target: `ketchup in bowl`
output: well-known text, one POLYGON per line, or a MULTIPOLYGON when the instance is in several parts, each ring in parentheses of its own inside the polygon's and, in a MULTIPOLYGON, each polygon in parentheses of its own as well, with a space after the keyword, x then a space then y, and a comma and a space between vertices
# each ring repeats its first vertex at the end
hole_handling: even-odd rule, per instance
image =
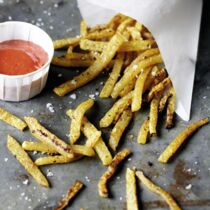
POLYGON ((22 75, 30 73, 37 70, 38 69, 44 65, 48 60, 48 55, 42 47, 30 41, 20 40, 10 40, 6 41, 0 42, 0 74, 9 75, 22 75))

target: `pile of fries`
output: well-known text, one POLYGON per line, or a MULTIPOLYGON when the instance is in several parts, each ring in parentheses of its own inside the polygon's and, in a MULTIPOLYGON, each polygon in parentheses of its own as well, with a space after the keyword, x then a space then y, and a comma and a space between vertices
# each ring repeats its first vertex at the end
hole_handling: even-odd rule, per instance
MULTIPOLYGON (((54 91, 58 96, 63 96, 93 80, 104 71, 111 71, 108 78, 100 93, 100 98, 105 98, 112 97, 115 101, 113 105, 99 122, 100 128, 112 126, 108 146, 103 139, 101 130, 89 121, 87 113, 90 109, 94 109, 95 100, 91 99, 87 99, 73 109, 69 109, 66 113, 71 118, 69 143, 61 139, 41 125, 35 117, 26 117, 22 120, 10 113, 4 109, 0 108, 0 120, 5 122, 22 131, 28 127, 35 138, 40 141, 35 142, 29 141, 24 141, 21 146, 12 136, 8 135, 7 144, 8 149, 35 180, 41 185, 45 187, 50 187, 49 182, 39 167, 44 165, 69 163, 77 161, 86 156, 93 157, 97 154, 104 166, 107 166, 107 170, 100 178, 98 184, 98 192, 101 197, 109 197, 109 191, 107 187, 108 182, 114 175, 120 163, 129 156, 132 152, 126 148, 116 153, 119 144, 124 132, 134 117, 134 113, 140 111, 143 106, 150 105, 150 111, 140 128, 137 140, 138 144, 146 144, 149 136, 157 136, 158 115, 166 109, 166 128, 171 128, 173 125, 173 119, 176 102, 176 94, 171 81, 164 67, 163 61, 156 43, 152 35, 145 26, 131 18, 121 14, 117 14, 109 22, 104 25, 98 25, 92 28, 88 28, 84 20, 81 23, 81 35, 77 37, 53 41, 55 49, 68 49, 62 57, 53 57, 52 64, 65 67, 86 67, 87 69, 77 76, 55 88, 54 91), (41 152, 45 155, 33 161, 30 157, 27 151, 34 151, 41 152), (77 144, 82 132, 87 140, 84 145, 77 144)), ((127 210, 139 210, 136 189, 136 177, 152 191, 162 196, 169 205, 171 209, 178 210, 180 208, 168 192, 157 186, 144 176, 143 172, 134 170, 127 168, 126 175, 126 186, 127 210)), ((180 147, 185 140, 199 128, 209 122, 208 117, 190 125, 177 136, 160 156, 158 160, 162 163, 167 163, 180 147)), ((77 180, 68 191, 65 197, 60 201, 56 210, 60 210, 66 207, 71 200, 84 186, 81 181, 77 180)))

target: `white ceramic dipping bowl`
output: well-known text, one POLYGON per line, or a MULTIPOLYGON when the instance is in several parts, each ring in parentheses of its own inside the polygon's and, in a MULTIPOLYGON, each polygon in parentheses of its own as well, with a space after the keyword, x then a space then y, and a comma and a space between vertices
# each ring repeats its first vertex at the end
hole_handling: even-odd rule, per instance
POLYGON ((27 100, 35 96, 41 92, 45 86, 48 76, 49 69, 50 65, 54 52, 53 44, 52 40, 47 33, 38 27, 28 23, 16 21, 7 21, 9 22, 0 23, 0 42, 17 39, 22 40, 30 41, 40 46, 45 50, 48 55, 48 60, 42 67, 38 69, 33 72, 27 74, 14 76, 8 75, 0 74, 0 100, 11 101, 17 101, 15 102, 27 100))

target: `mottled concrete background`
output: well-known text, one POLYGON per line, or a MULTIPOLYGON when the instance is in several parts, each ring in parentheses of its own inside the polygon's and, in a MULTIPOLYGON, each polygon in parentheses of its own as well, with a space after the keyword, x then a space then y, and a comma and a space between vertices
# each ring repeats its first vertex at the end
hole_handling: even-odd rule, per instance
MULTIPOLYGON (((0 210, 21 210, 32 209, 37 210, 48 209, 53 209, 56 203, 74 181, 78 178, 85 183, 86 187, 75 200, 68 209, 78 210, 83 207, 86 210, 109 210, 126 209, 125 198, 125 167, 121 168, 117 175, 110 184, 113 199, 100 199, 97 192, 97 183, 99 178, 105 169, 97 158, 92 159, 87 158, 75 163, 64 165, 47 166, 42 168, 43 172, 47 174, 52 187, 49 189, 45 189, 37 185, 33 178, 29 177, 25 171, 9 153, 6 148, 6 135, 11 134, 21 142, 29 139, 33 139, 28 131, 22 133, 0 121, 0 210)), ((193 136, 170 164, 164 165, 157 162, 157 158, 166 146, 187 124, 177 117, 175 129, 169 130, 165 130, 163 122, 164 116, 160 121, 158 129, 159 137, 153 139, 145 146, 141 146, 136 143, 136 138, 140 125, 147 114, 148 109, 136 115, 134 121, 129 127, 119 149, 126 147, 130 148, 135 154, 126 162, 126 166, 139 168, 144 170, 147 175, 174 195, 178 202, 182 204, 184 210, 205 210, 210 209, 210 155, 209 151, 210 145, 209 125, 203 128, 193 136)), ((112 100, 100 100, 97 95, 101 88, 100 83, 108 76, 104 75, 89 85, 75 91, 73 95, 68 95, 62 98, 58 97, 52 93, 52 88, 76 74, 78 74, 78 70, 57 68, 52 65, 46 89, 40 95, 29 101, 20 103, 11 103, 0 101, 0 106, 6 108, 21 117, 28 115, 35 116, 48 128, 66 141, 68 141, 69 120, 65 115, 66 110, 74 107, 90 95, 94 95, 97 101, 94 112, 90 113, 90 117, 97 124, 99 120, 112 104, 112 100), (54 112, 52 112, 45 106, 50 102, 54 108, 54 112)), ((17 20, 30 22, 39 26, 45 30, 54 38, 58 38, 66 36, 73 36, 79 33, 79 23, 81 19, 75 0, 45 0, 41 1, 35 0, 0 0, 0 22, 11 20, 17 20)), ((204 8, 197 66, 193 98, 191 122, 210 115, 210 25, 209 4, 206 0, 204 8)), ((144 188, 139 191, 139 198, 143 201, 144 209, 164 209, 164 204, 158 201, 162 200, 144 188)), ((104 129, 104 139, 108 139, 108 130, 104 129)), ((38 157, 38 154, 31 154, 34 159, 38 157)))

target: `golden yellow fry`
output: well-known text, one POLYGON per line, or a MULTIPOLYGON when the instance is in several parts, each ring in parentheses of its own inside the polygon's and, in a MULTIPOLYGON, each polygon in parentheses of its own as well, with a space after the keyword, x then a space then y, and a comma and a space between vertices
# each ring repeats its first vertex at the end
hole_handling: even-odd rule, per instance
POLYGON ((103 165, 109 165, 112 160, 112 156, 109 150, 101 137, 101 133, 100 131, 100 136, 96 136, 98 137, 94 139, 94 135, 98 133, 98 131, 93 124, 89 122, 87 118, 84 117, 83 120, 84 120, 83 123, 82 131, 87 139, 86 146, 93 146, 94 149, 101 160, 103 165))
POLYGON ((109 193, 108 194, 107 183, 112 177, 115 173, 117 169, 119 164, 126 158, 131 154, 131 151, 127 149, 123 149, 123 150, 117 153, 110 164, 107 170, 101 177, 98 183, 98 191, 100 196, 103 197, 108 197, 109 193))
POLYGON ((29 127, 30 130, 33 136, 38 139, 42 142, 49 145, 54 149, 58 151, 57 152, 66 157, 71 158, 74 156, 73 152, 70 146, 70 145, 67 144, 45 128, 38 122, 38 120, 33 117, 24 117, 24 119, 29 127))
POLYGON ((138 75, 142 70, 142 69, 158 64, 162 63, 162 60, 161 55, 154 55, 154 56, 147 58, 141 61, 137 64, 133 65, 131 63, 132 67, 132 72, 131 70, 126 72, 123 76, 118 82, 115 86, 113 91, 112 93, 112 97, 115 98, 116 98, 129 81, 130 81, 138 75))
POLYGON ((133 94, 133 98, 131 106, 132 112, 136 112, 136 111, 140 110, 142 102, 142 98, 144 87, 145 82, 151 70, 151 67, 147 68, 143 69, 143 70, 140 74, 136 82, 133 94))
POLYGON ((122 33, 124 32, 127 27, 134 24, 135 22, 135 20, 129 17, 128 17, 124 20, 123 20, 117 28, 117 32, 122 33))
POLYGON ((131 170, 132 169, 127 168, 126 173, 126 198, 127 206, 127 210, 137 210, 139 209, 138 206, 137 192, 136 187, 136 182, 135 171, 131 170))
POLYGON ((31 151, 35 151, 45 153, 55 154, 58 153, 57 150, 56 150, 50 146, 44 143, 40 142, 35 142, 25 141, 22 143, 22 147, 24 150, 31 151))
POLYGON ((66 55, 65 56, 66 59, 73 60, 89 61, 91 62, 92 61, 93 63, 94 59, 94 58, 92 54, 88 53, 84 53, 70 52, 67 51, 66 55))
POLYGON ((103 30, 107 28, 111 28, 112 27, 107 27, 107 25, 103 24, 98 24, 94 26, 90 28, 89 27, 88 33, 93 33, 94 32, 103 30))
POLYGON ((79 193, 84 186, 84 185, 81 181, 77 180, 76 180, 74 184, 68 189, 67 193, 64 198, 62 198, 60 202, 59 202, 57 207, 53 210, 62 210, 67 207, 69 202, 79 193))
MULTIPOLYGON (((152 40, 137 40, 133 41, 130 41, 123 43, 121 47, 117 50, 120 52, 121 52, 140 51, 149 49, 155 42, 152 40)), ((87 39, 82 39, 80 42, 80 47, 82 50, 86 50, 93 51, 101 52, 107 47, 108 43, 109 42, 101 41, 95 41, 87 39)))
POLYGON ((137 78, 136 77, 132 79, 134 80, 129 81, 125 87, 124 88, 119 94, 120 97, 124 97, 126 95, 134 89, 137 78))
POLYGON ((159 83, 165 79, 167 75, 166 71, 164 69, 160 69, 160 71, 157 66, 154 66, 151 72, 148 76, 147 80, 145 81, 144 88, 144 92, 151 89, 151 88, 159 83))
POLYGON ((126 128, 129 124, 132 118, 132 113, 130 109, 128 109, 124 111, 123 112, 119 119, 112 130, 110 136, 109 140, 109 144, 112 149, 112 150, 116 151, 116 149, 118 145, 122 135, 126 128))
POLYGON ((0 120, 1 120, 10 125, 22 131, 27 127, 26 123, 17 117, 5 110, 6 109, 0 108, 0 120))
POLYGON ((84 60, 76 59, 71 59, 64 57, 58 57, 54 56, 51 62, 51 64, 58 66, 65 67, 88 67, 92 65, 94 61, 95 60, 88 59, 84 60))
POLYGON ((148 96, 148 101, 150 101, 156 96, 157 96, 162 92, 169 86, 171 86, 171 81, 169 77, 166 78, 162 81, 153 87, 152 88, 149 93, 148 96))
POLYGON ((118 114, 123 112, 125 109, 129 107, 132 101, 133 96, 133 92, 131 92, 129 93, 122 98, 120 99, 116 102, 115 103, 107 112, 104 117, 100 120, 99 125, 100 123, 100 127, 107 127, 111 125, 115 118, 118 114))
POLYGON ((110 96, 115 84, 116 84, 117 81, 120 75, 120 73, 122 69, 123 65, 123 61, 124 57, 123 54, 118 54, 117 59, 116 59, 111 73, 110 74, 108 79, 102 89, 99 96, 102 98, 106 98, 110 96))
POLYGON ((70 158, 60 155, 53 155, 55 156, 51 156, 41 157, 37 159, 36 158, 35 164, 38 166, 46 165, 55 164, 59 164, 70 163, 78 160, 82 158, 84 156, 78 155, 73 156, 75 157, 70 158))
POLYGON ((150 118, 149 123, 149 131, 151 136, 156 136, 157 134, 157 129, 156 131, 158 119, 158 111, 159 101, 160 101, 159 97, 155 97, 151 102, 150 106, 150 110, 149 117, 150 118))
POLYGON ((80 23, 80 32, 81 36, 86 36, 87 35, 88 29, 87 24, 85 20, 82 20, 80 23))
POLYGON ((143 38, 141 38, 141 34, 139 30, 134 26, 135 27, 127 27, 127 29, 130 33, 132 38, 132 40, 137 40, 135 41, 140 40, 143 38))
POLYGON ((138 138, 137 137, 137 142, 140 144, 146 144, 149 132, 149 118, 147 118, 143 123, 139 131, 138 138))
POLYGON ((136 68, 136 66, 139 62, 152 56, 156 55, 160 53, 158 48, 151 48, 153 49, 149 49, 143 52, 140 52, 140 53, 132 62, 125 70, 124 73, 125 74, 129 71, 133 71, 133 68, 136 68))
POLYGON ((80 131, 82 123, 82 120, 84 115, 94 104, 94 100, 92 99, 88 99, 77 106, 77 107, 73 112, 71 118, 70 134, 70 140, 71 144, 73 144, 79 139, 80 135, 80 131))
POLYGON ((12 136, 8 135, 7 140, 7 147, 9 151, 13 154, 20 163, 26 170, 37 182, 39 184, 42 186, 47 187, 49 187, 49 185, 48 181, 41 171, 40 170, 35 164, 29 156, 23 149, 21 146, 12 136))
POLYGON ((171 88, 171 95, 169 99, 168 100, 167 111, 166 124, 166 128, 170 128, 173 127, 173 119, 175 111, 176 105, 176 93, 174 89, 175 88, 171 88))
POLYGON ((100 74, 104 68, 106 68, 109 63, 115 55, 117 51, 123 42, 124 41, 124 37, 122 35, 116 34, 111 38, 111 39, 106 49, 104 49, 104 50, 98 59, 85 71, 79 75, 55 88, 54 87, 54 91, 57 95, 62 96, 63 96, 72 91, 86 84, 92 80, 100 74))
POLYGON ((172 91, 170 90, 174 87, 172 87, 165 93, 164 94, 160 101, 159 106, 159 112, 162 112, 164 109, 166 105, 168 100, 172 95, 172 91))
POLYGON ((204 118, 191 124, 180 133, 166 148, 163 153, 159 156, 158 161, 162 163, 167 163, 169 160, 176 152, 179 148, 187 139, 190 136, 197 130, 202 126, 208 123, 209 121, 209 119, 208 118, 204 118))
POLYGON ((142 171, 138 171, 137 170, 136 175, 143 184, 151 191, 161 196, 166 202, 169 206, 171 210, 181 210, 181 209, 171 195, 163 189, 155 184, 146 177, 145 176, 142 171))
POLYGON ((72 145, 72 149, 75 154, 87 156, 91 157, 95 156, 95 153, 93 149, 92 148, 85 145, 72 145))
POLYGON ((99 40, 101 39, 108 38, 114 35, 115 31, 109 28, 99 31, 96 31, 92 33, 90 33, 83 37, 84 36, 80 36, 71 38, 66 38, 53 41, 54 49, 59 49, 71 46, 75 46, 79 44, 80 40, 83 38, 99 40))

